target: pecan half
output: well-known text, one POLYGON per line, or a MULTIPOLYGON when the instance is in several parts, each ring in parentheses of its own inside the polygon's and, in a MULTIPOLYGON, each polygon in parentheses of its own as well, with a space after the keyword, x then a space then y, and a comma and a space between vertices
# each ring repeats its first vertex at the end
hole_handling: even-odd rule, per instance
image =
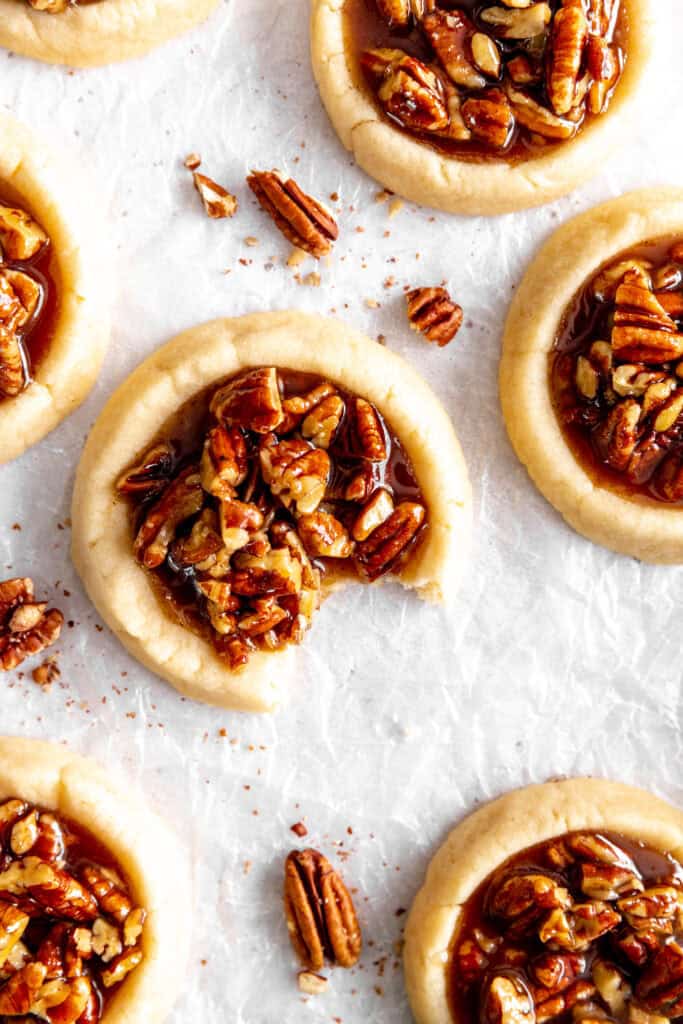
POLYGON ((345 410, 344 401, 337 395, 333 394, 325 398, 306 416, 301 425, 301 435, 317 447, 328 449, 332 443, 343 418, 345 410))
POLYGON ((0 325, 0 397, 14 397, 22 392, 29 382, 29 375, 26 355, 21 341, 13 330, 8 330, 0 325))
POLYGON ((372 462, 381 462, 387 459, 388 453, 386 435, 378 413, 374 406, 365 399, 356 397, 353 404, 355 433, 360 451, 365 458, 372 462))
MULTIPOLYGON (((232 497, 235 489, 246 479, 248 467, 247 447, 241 428, 233 426, 227 428, 220 425, 210 429, 206 437, 200 467, 201 484, 207 492, 221 498, 232 497)), ((277 409, 276 402, 273 408, 277 409)))
POLYGON ((487 897, 487 910, 495 918, 500 918, 506 922, 506 929, 512 938, 518 937, 532 930, 547 911, 557 908, 566 910, 571 904, 571 898, 567 889, 562 886, 550 875, 535 873, 517 873, 502 877, 499 881, 495 881, 487 897))
POLYGON ((413 17, 418 21, 435 8, 435 0, 376 0, 379 11, 390 27, 405 28, 409 26, 413 17))
POLYGON ((583 0, 563 0, 562 6, 556 13, 552 23, 550 42, 550 59, 548 64, 547 87, 549 99, 556 114, 566 115, 574 105, 578 80, 588 35, 588 22, 584 7, 583 0))
POLYGON ((470 97, 462 104, 462 114, 464 122, 474 136, 492 148, 503 149, 509 144, 514 130, 515 120, 507 95, 500 89, 489 89, 476 96, 470 97))
POLYGON ((475 27, 468 17, 460 10, 451 11, 437 10, 423 18, 422 26, 440 63, 454 83, 472 89, 482 89, 486 84, 486 80, 473 64, 471 42, 475 34, 475 27))
POLYGON ((666 945, 656 954, 651 963, 641 976, 636 988, 636 994, 639 1001, 648 1011, 671 1018, 679 1017, 683 1012, 683 948, 676 942, 672 941, 666 945))
POLYGON ((199 473, 196 466, 190 465, 184 469, 166 489, 151 509, 139 529, 134 542, 135 555, 147 568, 152 569, 162 565, 166 558, 177 529, 184 521, 201 511, 205 500, 199 473))
POLYGON ((481 20, 492 26, 493 30, 501 37, 507 39, 530 39, 543 34, 551 19, 551 11, 548 3, 544 2, 528 3, 523 8, 516 4, 514 9, 503 7, 487 7, 481 14, 481 20))
POLYGON ((659 364, 683 356, 683 334, 678 332, 676 324, 664 309, 652 290, 649 278, 643 271, 628 270, 616 290, 615 301, 614 323, 611 340, 614 351, 621 360, 659 364))
POLYGON ((339 233, 336 221, 322 204, 302 191, 293 179, 284 180, 275 172, 254 171, 246 180, 261 206, 271 217, 278 228, 290 242, 318 259, 329 252, 339 233))
POLYGON ((236 212, 238 208, 238 200, 228 190, 205 175, 195 170, 193 174, 193 180, 194 186, 200 197, 205 211, 210 218, 214 219, 231 218, 236 212))
POLYGON ((324 382, 305 394, 295 395, 285 399, 282 404, 284 415, 284 419, 280 426, 280 431, 286 433, 294 429, 303 419, 309 413, 327 398, 336 394, 334 386, 328 382, 324 382))
POLYGON ((518 122, 536 135, 553 140, 563 140, 571 138, 576 132, 579 126, 579 122, 568 117, 560 117, 543 106, 522 90, 507 82, 505 86, 505 91, 510 103, 514 116, 518 122))
POLYGON ((210 410, 219 422, 244 428, 266 435, 279 427, 283 420, 283 412, 276 369, 272 366, 250 370, 234 379, 215 393, 210 404, 210 410))
POLYGON ((358 961, 361 950, 361 933, 352 899, 340 876, 323 855, 312 849, 292 851, 287 858, 285 865, 284 905, 290 939, 297 955, 303 964, 314 971, 321 970, 326 959, 345 968, 351 967, 358 961))
POLYGON ((62 613, 56 609, 46 610, 46 602, 34 602, 33 597, 33 582, 28 578, 17 578, 0 583, 0 670, 7 671, 15 668, 27 658, 42 651, 56 642, 59 637, 64 620, 62 613))
POLYGON ((402 502, 387 519, 356 547, 355 560, 359 572, 371 582, 386 573, 395 569, 425 521, 426 512, 423 506, 412 502, 402 502))
POLYGON ((354 545, 346 529, 338 519, 329 513, 318 511, 312 514, 300 517, 297 523, 297 530, 310 556, 317 557, 348 558, 353 553, 354 545))
POLYGON ((413 330, 421 332, 426 338, 442 347, 450 343, 461 327, 464 313, 461 307, 452 301, 446 289, 442 287, 432 287, 430 288, 416 288, 407 293, 407 315, 413 330))
POLYGON ((535 1019, 534 1004, 531 994, 520 976, 509 974, 496 974, 484 986, 480 1000, 480 1017, 483 1024, 534 1024, 535 1019))
POLYGON ((278 497, 287 508, 294 505, 298 514, 309 514, 315 511, 323 499, 330 472, 330 459, 326 452, 302 440, 288 439, 278 442, 272 435, 265 439, 260 449, 261 472, 272 493, 278 497))
POLYGON ((175 452, 173 446, 167 442, 162 442, 154 445, 144 453, 137 465, 123 473, 119 478, 116 485, 117 490, 124 494, 134 494, 146 498, 159 494, 168 484, 173 474, 175 466, 175 452))
POLYGON ((392 64, 378 91, 378 96, 387 113, 405 127, 427 132, 441 132, 449 126, 449 118, 444 87, 439 75, 418 59, 405 54, 392 64))

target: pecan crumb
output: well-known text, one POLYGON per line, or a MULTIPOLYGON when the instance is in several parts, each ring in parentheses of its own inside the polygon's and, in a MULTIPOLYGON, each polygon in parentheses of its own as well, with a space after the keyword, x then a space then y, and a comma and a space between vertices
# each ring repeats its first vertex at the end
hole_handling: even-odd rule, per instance
POLYGON ((194 170, 193 175, 194 185, 200 197, 205 210, 208 216, 213 219, 230 218, 237 212, 238 204, 236 197, 223 187, 207 176, 194 170))
POLYGON ((290 830, 300 837, 304 837, 309 833, 305 825, 301 822, 298 822, 292 825, 290 830))
POLYGON ((191 152, 185 159, 184 162, 184 166, 188 169, 192 171, 196 170, 201 164, 201 158, 199 154, 195 152, 191 152))
POLYGON ((439 287, 415 288, 407 293, 407 313, 412 329, 421 332, 429 341, 436 342, 441 348, 451 342, 463 323, 463 309, 452 301, 446 289, 439 287))
POLYGON ((44 662, 32 671, 32 675, 33 681, 45 689, 49 689, 56 680, 60 678, 61 674, 60 670, 54 659, 49 658, 44 662))
POLYGON ((298 247, 295 247, 290 254, 286 262, 288 267, 297 267, 306 260, 307 254, 304 250, 298 247))
POLYGON ((324 993, 327 989, 329 984, 328 979, 323 976, 310 971, 300 971, 298 975, 298 985, 300 990, 306 994, 311 995, 316 995, 324 993))
POLYGON ((309 253, 317 259, 331 251, 332 244, 338 237, 338 226, 328 210, 319 202, 302 191, 293 179, 284 180, 275 172, 254 171, 246 180, 261 206, 270 216, 278 228, 290 242, 309 253))

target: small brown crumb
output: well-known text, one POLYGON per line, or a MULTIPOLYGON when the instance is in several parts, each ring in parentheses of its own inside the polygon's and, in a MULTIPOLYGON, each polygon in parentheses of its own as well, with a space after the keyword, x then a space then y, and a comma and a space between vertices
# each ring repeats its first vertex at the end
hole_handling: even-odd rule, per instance
POLYGON ((307 835, 308 831, 305 825, 301 822, 298 822, 291 826, 291 831, 299 837, 303 837, 307 835))
POLYGON ((310 995, 318 995, 324 993, 327 989, 329 984, 328 979, 321 975, 316 974, 310 971, 300 971, 298 974, 298 984, 300 991, 310 995))
POLYGON ((185 159, 184 162, 184 166, 188 169, 192 171, 196 170, 201 164, 201 158, 199 154, 195 152, 191 152, 185 159))
POLYGON ((247 236, 244 240, 245 244, 250 247, 254 247, 259 245, 259 241, 256 237, 252 236, 247 236))
POLYGON ((375 309, 380 308, 380 304, 377 300, 370 298, 365 298, 365 305, 371 309, 375 309))
POLYGON ((237 199, 230 192, 207 176, 194 171, 193 176, 194 185, 201 198, 204 208, 208 216, 213 219, 229 218, 234 215, 238 207, 237 199))
POLYGON ((403 208, 404 204, 401 199, 395 199, 390 203, 388 216, 391 218, 395 217, 403 208))
POLYGON ((321 277, 319 273, 314 271, 304 277, 302 281, 303 284, 312 287, 320 287, 321 281, 321 277))

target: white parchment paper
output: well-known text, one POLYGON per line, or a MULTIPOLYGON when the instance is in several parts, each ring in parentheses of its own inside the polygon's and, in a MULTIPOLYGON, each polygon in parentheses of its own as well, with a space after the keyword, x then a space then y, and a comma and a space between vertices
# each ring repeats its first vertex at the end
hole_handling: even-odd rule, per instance
MULTIPOLYGON (((509 446, 499 410, 496 379, 502 325, 508 302, 532 252, 561 222, 596 202, 632 187, 681 182, 680 103, 683 67, 664 45, 658 68, 661 82, 629 146, 572 197, 530 213, 486 220, 449 217, 406 204, 394 217, 338 142, 321 107, 308 64, 308 0, 226 0, 206 25, 137 62, 86 72, 47 67, 0 52, 0 102, 57 147, 73 150, 99 183, 118 265, 119 289, 111 348, 98 384, 84 406, 41 444, 0 472, 0 569, 3 575, 30 574, 70 621, 58 646, 62 681, 44 694, 25 670, 0 678, 0 732, 64 741, 143 787, 150 801, 173 822, 193 851, 196 892, 195 934, 190 972, 172 1022, 256 1024, 409 1022, 397 950, 407 909, 436 847, 464 811, 512 786, 565 773, 592 773, 632 781, 681 803, 681 569, 646 567, 592 545, 571 531, 532 486, 509 446), (289 702, 275 717, 239 716, 192 704, 134 662, 98 620, 70 564, 68 517, 74 471, 85 437, 108 395, 141 359, 178 331, 210 317, 291 307, 336 314, 400 352, 428 378, 453 418, 468 460, 475 493, 475 546, 458 603, 450 614, 432 609, 398 588, 354 588, 326 602, 299 658, 289 702), (290 847, 308 841, 332 856, 356 891, 366 946, 358 969, 334 972, 327 994, 308 1000, 299 994, 280 904, 282 860, 290 847), (288 169, 306 190, 323 198, 337 192, 341 237, 328 264, 287 268, 288 246, 257 207, 243 181, 250 167, 288 169), (438 351, 408 331, 402 287, 443 281, 466 310, 466 325, 450 348, 438 351), (203 155, 203 170, 238 193, 241 209, 232 222, 206 219, 181 160, 193 149, 203 155), (302 819, 310 832, 302 842, 288 828, 302 819), (317 268, 322 280, 318 288, 297 282, 317 268)), ((677 3, 659 0, 664 43, 683 36, 683 11, 677 3)))

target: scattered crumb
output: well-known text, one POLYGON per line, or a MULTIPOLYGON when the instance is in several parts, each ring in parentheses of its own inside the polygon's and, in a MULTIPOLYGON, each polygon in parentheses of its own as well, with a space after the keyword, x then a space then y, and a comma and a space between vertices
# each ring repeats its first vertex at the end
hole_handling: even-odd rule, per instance
POLYGON ((377 300, 370 298, 365 298, 365 304, 368 308, 375 309, 380 308, 380 304, 377 300))
POLYGON ((303 837, 307 835, 308 831, 305 825, 302 822, 298 822, 290 827, 292 832, 296 834, 299 837, 303 837))
POLYGON ((298 986, 301 991, 309 995, 316 995, 324 993, 328 987, 328 979, 321 975, 316 974, 310 971, 300 971, 298 975, 298 986))
POLYGON ((184 166, 188 169, 193 171, 197 169, 201 164, 201 158, 199 154, 195 152, 191 152, 185 159, 184 162, 184 166))
POLYGON ((286 262, 288 267, 295 267, 300 265, 306 259, 308 254, 303 250, 297 247, 295 247, 292 251, 286 262))
POLYGON ((56 662, 53 658, 49 658, 32 671, 32 675, 33 681, 45 690, 49 690, 55 681, 60 678, 61 674, 60 670, 56 662))
POLYGON ((393 199, 389 207, 389 217, 392 218, 396 216, 403 208, 404 204, 401 199, 393 199))
POLYGON ((259 241, 256 237, 252 236, 248 236, 243 240, 247 246, 252 247, 258 246, 259 241))
POLYGON ((387 190, 381 190, 375 194, 375 202, 380 204, 388 201, 392 197, 393 193, 387 190))
POLYGON ((319 273, 314 271, 307 275, 303 278, 301 283, 308 286, 313 287, 320 287, 321 281, 321 277, 319 273))

